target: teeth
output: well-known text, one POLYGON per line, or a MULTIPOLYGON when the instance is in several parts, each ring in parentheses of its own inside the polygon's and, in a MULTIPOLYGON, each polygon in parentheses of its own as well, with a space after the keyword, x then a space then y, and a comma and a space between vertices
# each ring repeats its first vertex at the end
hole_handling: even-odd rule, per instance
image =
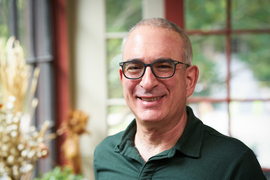
POLYGON ((161 98, 162 97, 158 97, 150 99, 144 98, 140 98, 144 101, 148 101, 148 102, 157 100, 161 98))

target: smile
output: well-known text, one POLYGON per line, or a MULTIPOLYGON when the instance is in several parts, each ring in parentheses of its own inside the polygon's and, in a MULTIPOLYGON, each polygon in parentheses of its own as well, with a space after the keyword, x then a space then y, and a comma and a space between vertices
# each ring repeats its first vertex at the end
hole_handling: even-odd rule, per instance
POLYGON ((163 96, 159 97, 153 98, 140 98, 141 100, 149 102, 158 100, 162 98, 163 96))

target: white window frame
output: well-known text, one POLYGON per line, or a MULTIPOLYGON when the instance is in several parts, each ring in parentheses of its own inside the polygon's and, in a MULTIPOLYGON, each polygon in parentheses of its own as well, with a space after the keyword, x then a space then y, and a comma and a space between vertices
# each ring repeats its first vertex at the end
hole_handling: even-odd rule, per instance
MULTIPOLYGON (((74 72, 77 73, 73 76, 74 80, 75 91, 74 98, 74 108, 82 110, 89 113, 90 117, 87 129, 91 132, 91 136, 86 135, 82 136, 80 146, 83 166, 85 170, 84 175, 89 179, 94 179, 93 166, 93 155, 95 147, 107 136, 107 110, 108 106, 117 105, 126 105, 124 99, 108 99, 108 93, 106 59, 106 40, 112 38, 123 38, 128 32, 120 33, 106 33, 106 19, 105 0, 81 0, 77 2, 77 7, 72 7, 77 9, 76 19, 75 32, 75 42, 74 59, 70 59, 75 62, 74 72)), ((143 18, 158 17, 164 17, 164 0, 143 0, 143 18)))

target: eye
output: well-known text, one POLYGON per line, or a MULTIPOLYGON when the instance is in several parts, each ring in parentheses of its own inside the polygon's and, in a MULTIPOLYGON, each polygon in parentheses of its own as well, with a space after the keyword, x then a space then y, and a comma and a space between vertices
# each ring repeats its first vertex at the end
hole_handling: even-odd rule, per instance
POLYGON ((168 68, 172 68, 168 65, 160 65, 156 68, 161 68, 165 69, 168 68))
POLYGON ((154 67, 159 70, 169 70, 174 68, 174 66, 172 62, 162 61, 160 62, 158 62, 154 64, 154 67))
POLYGON ((130 63, 126 63, 124 67, 125 71, 131 71, 142 70, 143 69, 143 65, 141 63, 135 62, 128 62, 130 63))

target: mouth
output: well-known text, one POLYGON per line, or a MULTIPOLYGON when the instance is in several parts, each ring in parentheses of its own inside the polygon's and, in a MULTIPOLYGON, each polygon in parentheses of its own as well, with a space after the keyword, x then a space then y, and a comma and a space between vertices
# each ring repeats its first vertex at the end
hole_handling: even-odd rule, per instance
POLYGON ((165 96, 159 96, 161 97, 149 98, 145 98, 139 97, 139 99, 142 99, 140 100, 150 102, 158 100, 164 97, 165 96))

